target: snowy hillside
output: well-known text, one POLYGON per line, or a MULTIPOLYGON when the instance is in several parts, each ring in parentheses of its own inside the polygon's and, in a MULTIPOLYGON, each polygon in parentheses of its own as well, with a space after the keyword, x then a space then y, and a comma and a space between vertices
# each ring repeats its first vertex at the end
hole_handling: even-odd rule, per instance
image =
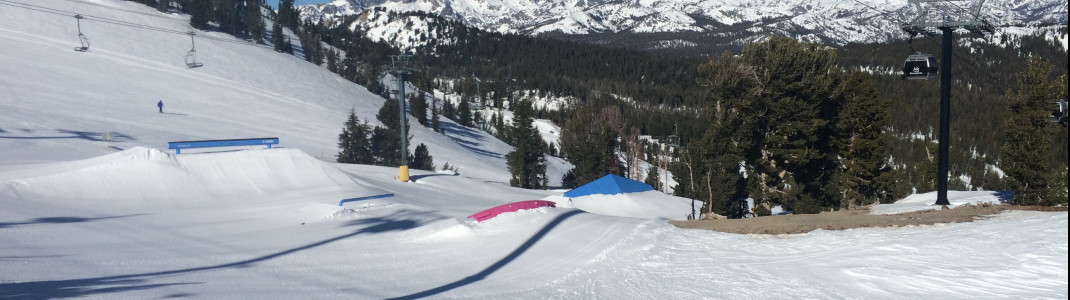
MULTIPOLYGON (((337 151, 337 139, 350 110, 355 109, 361 119, 377 124, 375 116, 384 100, 363 88, 296 57, 277 53, 269 47, 254 45, 218 32, 198 32, 194 38, 198 60, 205 66, 187 70, 184 59, 192 46, 189 35, 188 16, 163 14, 131 2, 113 1, 77 2, 43 1, 32 4, 48 9, 5 6, 1 17, 4 42, 0 45, 5 109, 0 112, 0 133, 8 138, 0 140, 9 164, 86 158, 136 146, 165 149, 168 141, 271 137, 280 137, 280 146, 300 149, 319 159, 333 161, 337 151), (75 13, 86 16, 80 27, 91 43, 88 53, 71 51, 79 42, 75 13), (112 132, 115 139, 109 143, 102 140, 103 132, 112 132), (162 99, 165 114, 157 113, 155 105, 162 99)), ((421 126, 413 127, 410 151, 420 144, 427 144, 437 166, 448 162, 461 170, 462 175, 499 181, 508 178, 503 156, 513 148, 480 130, 468 129, 444 119, 448 138, 421 126), (467 159, 471 153, 483 153, 479 159, 467 159)), ((551 185, 567 170, 551 168, 551 185)))
MULTIPOLYGON (((906 36, 898 28, 916 15, 915 8, 906 0, 883 1, 789 0, 682 0, 660 1, 583 1, 477 0, 473 1, 433 0, 384 0, 380 1, 336 0, 328 4, 300 6, 301 14, 306 18, 332 17, 357 13, 372 7, 381 7, 393 11, 422 11, 458 19, 474 27, 489 31, 508 33, 537 34, 554 32, 568 34, 615 33, 669 33, 686 32, 703 33, 708 38, 728 38, 746 40, 769 35, 792 36, 803 40, 836 44, 851 42, 882 42, 906 36)), ((1065 1, 1049 0, 1031 1, 1001 0, 986 2, 981 14, 995 24, 1008 25, 1031 24, 1067 24, 1067 6, 1065 1)), ((959 1, 942 5, 954 10, 959 10, 970 2, 959 1)), ((668 39, 662 43, 677 44, 684 46, 689 42, 668 39)))
MULTIPOLYGON (((215 32, 196 32, 196 51, 203 68, 187 69, 184 59, 190 47, 188 16, 165 14, 125 0, 53 0, 0 2, 0 299, 100 298, 109 299, 203 298, 208 299, 402 299, 429 298, 473 299, 926 298, 1068 298, 1068 213, 1008 211, 977 222, 898 228, 871 228, 778 236, 733 234, 675 228, 663 218, 683 218, 690 200, 660 195, 595 196, 566 199, 561 192, 508 188, 503 156, 510 148, 491 136, 447 122, 447 137, 416 126, 413 144, 428 144, 436 164, 458 165, 460 174, 413 170, 410 183, 396 181, 397 168, 333 163, 337 137, 351 108, 371 123, 384 100, 314 64, 215 32), (178 155, 166 149, 167 141, 265 137, 279 137, 279 146, 188 150, 178 155), (476 224, 465 217, 489 207, 530 199, 556 200, 562 205, 508 213, 476 224), (79 43, 75 13, 85 16, 80 27, 92 43, 88 53, 72 51, 79 43), (339 203, 368 196, 380 198, 339 203), (163 100, 163 114, 154 105, 163 100)), ((953 193, 951 201, 999 201, 991 192, 953 193)), ((888 210, 914 209, 936 197, 934 193, 914 196, 888 210)))

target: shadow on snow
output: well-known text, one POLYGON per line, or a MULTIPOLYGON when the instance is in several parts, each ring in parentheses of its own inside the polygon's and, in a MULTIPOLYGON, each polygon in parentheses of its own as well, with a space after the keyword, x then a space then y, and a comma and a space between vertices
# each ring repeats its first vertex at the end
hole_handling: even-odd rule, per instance
POLYGON ((27 225, 46 224, 56 224, 79 223, 108 219, 130 217, 142 215, 143 214, 134 214, 132 215, 115 216, 105 217, 88 218, 82 217, 53 217, 37 218, 20 222, 0 222, 0 229, 11 227, 27 225))
POLYGON ((500 269, 514 260, 529 249, 555 227, 568 218, 584 212, 581 210, 573 210, 559 216, 545 226, 539 231, 512 252, 480 272, 451 283, 424 291, 408 295, 389 299, 415 299, 429 297, 460 287, 474 283, 483 280, 489 275, 500 269))
POLYGON ((460 145, 470 151, 477 154, 497 158, 503 157, 502 154, 489 151, 479 148, 480 144, 474 141, 483 141, 486 139, 474 129, 447 122, 441 123, 444 132, 448 133, 447 136, 460 145))
MULTIPOLYGON (((103 133, 99 132, 73 131, 75 130, 56 129, 55 131, 62 135, 54 136, 0 136, 0 139, 26 139, 30 140, 39 139, 81 139, 96 142, 104 142, 103 133)), ((137 139, 125 134, 116 132, 112 132, 112 142, 136 141, 137 139)), ((32 132, 33 130, 24 129, 23 132, 28 133, 32 132)), ((0 131, 0 133, 8 133, 5 131, 0 131)))
MULTIPOLYGON (((293 248, 245 260, 230 263, 200 267, 146 273, 77 279, 36 281, 13 283, 0 283, 0 294, 6 299, 32 299, 82 297, 179 285, 200 284, 204 282, 152 283, 148 281, 172 275, 230 268, 244 268, 251 267, 257 263, 273 259, 297 252, 321 246, 358 235, 408 230, 442 218, 425 212, 405 210, 389 216, 354 220, 344 226, 353 226, 368 225, 351 233, 293 248)), ((189 294, 173 294, 173 296, 189 294)))

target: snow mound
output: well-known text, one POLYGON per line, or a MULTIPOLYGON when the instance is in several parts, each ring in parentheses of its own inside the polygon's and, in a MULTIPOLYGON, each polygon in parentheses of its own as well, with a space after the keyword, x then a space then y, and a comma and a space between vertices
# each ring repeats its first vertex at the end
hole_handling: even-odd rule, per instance
POLYGON ((599 194, 572 198, 566 201, 551 199, 546 199, 557 202, 559 207, 572 207, 596 214, 615 216, 654 219, 683 220, 691 213, 691 200, 684 198, 667 195, 657 191, 652 190, 643 192, 609 195, 599 194))
POLYGON ((107 204, 114 205, 143 203, 156 205, 174 203, 185 206, 200 203, 211 204, 218 201, 253 200, 260 196, 285 193, 289 191, 351 187, 358 184, 342 171, 299 150, 281 148, 177 155, 142 147, 135 147, 124 151, 82 161, 51 164, 39 169, 32 177, 8 178, 14 176, 0 176, 0 191, 33 201, 45 201, 107 204))
MULTIPOLYGON (((892 214, 937 209, 941 209, 941 206, 934 205, 938 196, 937 191, 927 193, 910 195, 892 204, 883 204, 875 206, 870 210, 870 214, 892 214)), ((1010 200, 1013 196, 1007 191, 948 191, 948 196, 949 208, 953 208, 958 206, 980 202, 990 202, 994 204, 998 204, 1010 200)))

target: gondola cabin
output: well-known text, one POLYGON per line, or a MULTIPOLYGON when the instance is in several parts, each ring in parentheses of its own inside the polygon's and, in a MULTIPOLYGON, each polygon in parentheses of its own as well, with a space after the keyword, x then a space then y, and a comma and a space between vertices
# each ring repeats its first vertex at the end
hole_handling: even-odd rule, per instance
POLYGON ((902 79, 921 80, 931 80, 935 79, 938 72, 938 65, 934 56, 922 53, 915 53, 908 57, 904 64, 903 70, 902 79))

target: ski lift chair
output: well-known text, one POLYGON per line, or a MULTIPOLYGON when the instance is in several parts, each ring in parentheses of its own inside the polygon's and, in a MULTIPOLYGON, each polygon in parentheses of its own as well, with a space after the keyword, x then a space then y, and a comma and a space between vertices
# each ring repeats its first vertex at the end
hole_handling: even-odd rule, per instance
POLYGON ((935 79, 938 72, 938 66, 937 61, 933 55, 917 52, 909 56, 904 63, 902 79, 919 80, 931 80, 935 79))
POLYGON ((481 102, 477 101, 471 101, 470 100, 469 105, 470 110, 475 111, 481 111, 484 109, 484 105, 481 102))
POLYGON ((196 62, 196 54, 194 38, 195 33, 191 31, 187 33, 191 36, 191 44, 192 46, 186 56, 185 62, 188 68, 195 68, 203 66, 203 63, 196 62))
POLYGON ((599 122, 595 121, 590 128, 589 126, 588 137, 590 137, 590 135, 599 135, 603 134, 603 127, 601 122, 599 122))
POLYGON ((1048 117, 1049 121, 1053 122, 1058 123, 1066 127, 1068 122, 1068 118, 1066 110, 1067 110, 1067 101, 1064 99, 1054 103, 1058 106, 1048 117))
POLYGON ((78 35, 81 45, 82 46, 74 48, 75 51, 82 52, 87 52, 90 46, 89 41, 85 35, 81 32, 80 25, 80 20, 84 18, 82 15, 78 14, 73 17, 77 19, 78 25, 78 35))

